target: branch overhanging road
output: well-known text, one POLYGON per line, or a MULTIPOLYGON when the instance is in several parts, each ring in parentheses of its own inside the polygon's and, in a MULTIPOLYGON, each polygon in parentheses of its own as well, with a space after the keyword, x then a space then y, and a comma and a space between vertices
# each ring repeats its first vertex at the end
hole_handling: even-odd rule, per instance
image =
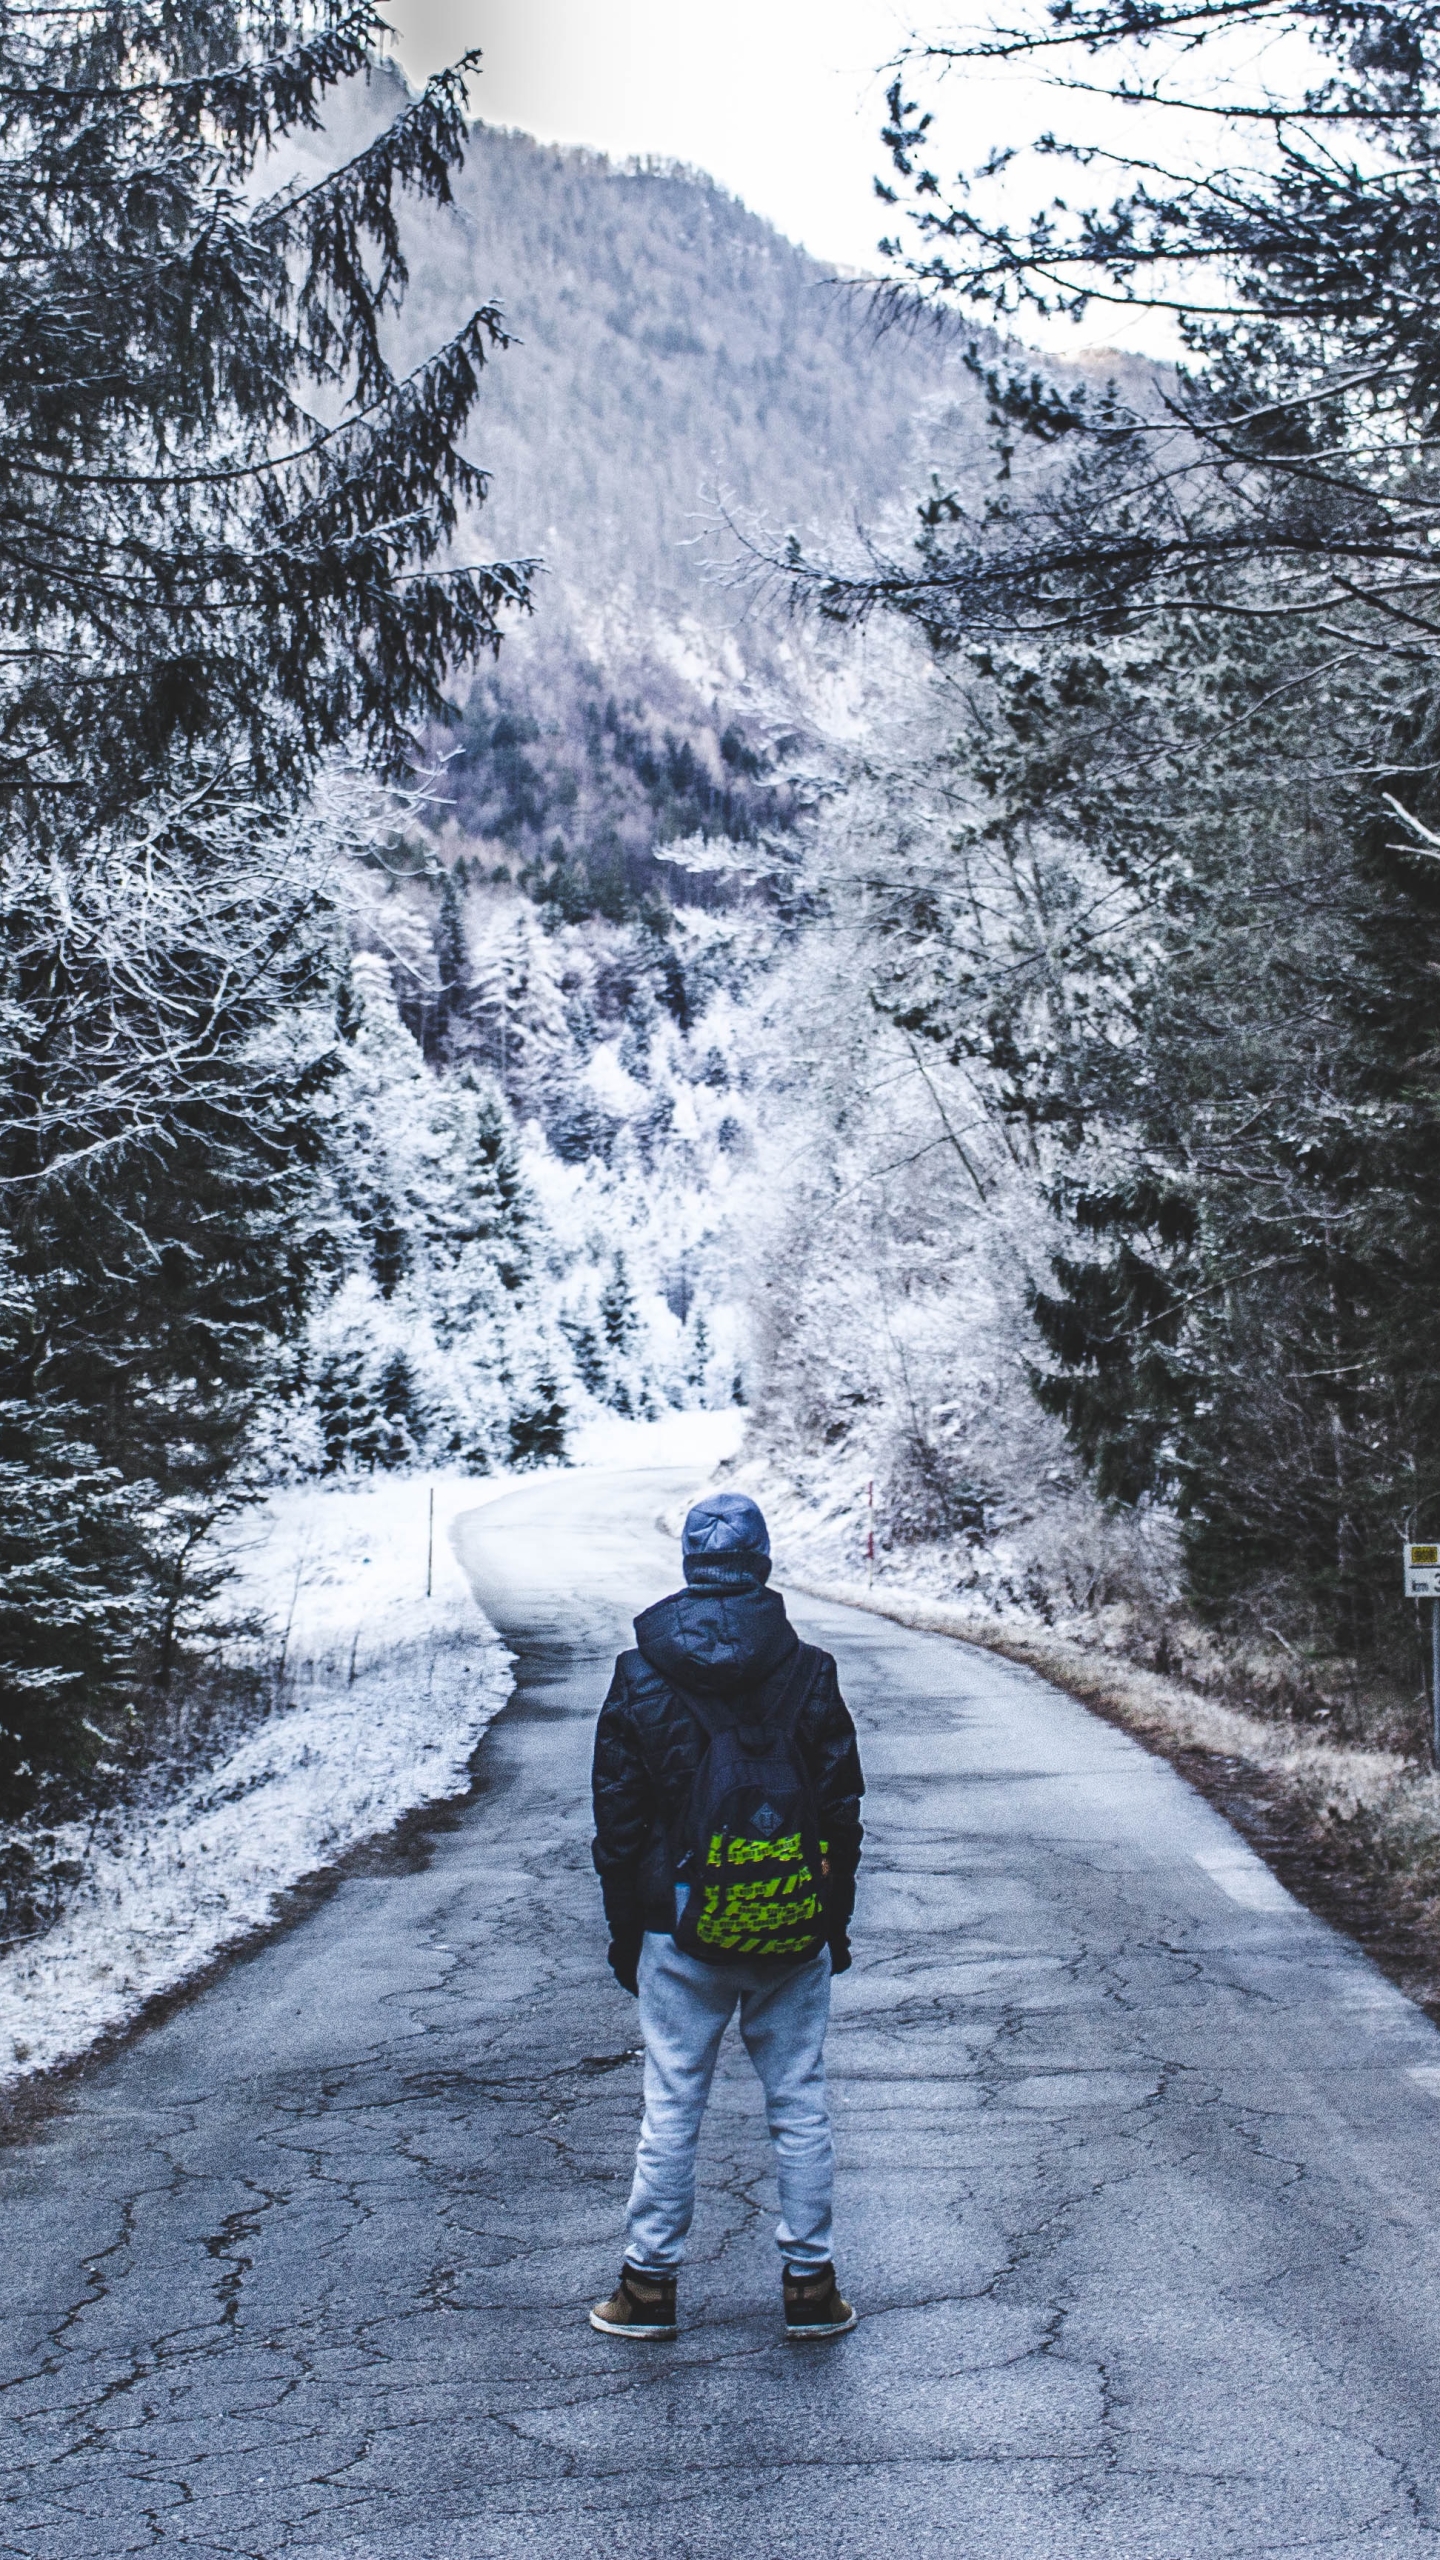
POLYGON ((475 1794, 418 1859, 384 1858, 77 2087, 71 2109, 1 2159, 0 2552, 35 2560, 111 2560, 155 2550, 236 2560, 609 2560, 775 2560, 821 2550, 847 2560, 1147 2560, 1440 2554, 1440 2036, 1350 1945, 1297 1908, 1232 1831, 1164 1765, 1017 1666, 852 1611, 798 1602, 796 1622, 835 1652, 861 1727, 870 1787, 853 1972, 837 1987, 831 2057, 840 2162, 841 2275, 863 2312, 853 2337, 801 2352, 782 2345, 759 2089, 731 2040, 716 2087, 679 2345, 644 2349, 596 2338, 582 2311, 614 2279, 639 2098, 636 2009, 609 1981, 588 1846, 589 1736, 611 1656, 675 1569, 656 1515, 689 1488, 677 1470, 541 1478, 460 1524, 460 1547, 481 1601, 519 1655, 518 1695, 480 1747, 475 1794))

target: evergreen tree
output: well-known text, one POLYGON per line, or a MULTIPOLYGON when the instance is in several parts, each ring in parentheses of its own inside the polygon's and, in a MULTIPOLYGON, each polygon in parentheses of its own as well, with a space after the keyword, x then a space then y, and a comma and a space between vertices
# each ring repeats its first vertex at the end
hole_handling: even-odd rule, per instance
MULTIPOLYGON (((11 1418, 0 1504, 1 1719, 33 1771, 79 1774, 104 1744, 76 1740, 171 1653, 186 1558, 230 1483, 273 1358, 326 1261, 321 1184, 335 971, 323 821, 307 814, 320 769, 336 747, 385 767, 404 760, 413 723, 438 712, 448 671, 495 643, 500 607, 523 596, 522 572, 449 567, 442 554, 485 482, 458 449, 484 361, 504 335, 494 309, 477 311, 434 358, 398 379, 384 349, 406 278, 397 218, 402 194, 443 202, 463 143, 463 70, 436 81, 343 169, 266 189, 267 154, 320 124, 327 92, 380 64, 383 23, 366 5, 128 4, 11 13, 0 27, 0 214, 7 282, 0 322, 0 500, 10 532, 0 695, 0 968, 0 1209, 18 1296, 0 1356, 0 1403, 11 1418), (56 1707, 43 1749, 34 1732, 36 1697, 70 1698, 83 1681, 89 1724, 56 1707), (54 1524, 37 1595, 36 1523, 54 1524)), ((0 1769, 0 1812, 22 1784, 14 1753, 0 1769)))
POLYGON ((551 1093, 556 1067, 569 1054, 570 1034, 554 944, 528 905, 501 924, 476 955, 469 1015, 476 1055, 493 1072, 506 1099, 522 1113, 541 1111, 551 1093))
MULTIPOLYGON (((84 1418, 51 1400, 12 1398, 0 1404, 0 1655, 8 1671, 0 1717, 0 1799, 13 1811, 27 1810, 61 1777, 93 1783, 107 1752, 122 1736, 129 1702, 142 1671, 148 1600, 147 1552, 133 1514, 150 1489, 128 1484, 81 1435, 84 1418)), ((13 1359, 19 1344, 34 1337, 37 1315, 32 1295, 11 1268, 0 1296, 0 1352, 13 1359)))
POLYGON ((604 1339, 613 1353, 623 1358, 632 1349, 638 1328, 638 1313, 623 1249, 614 1253, 610 1274, 600 1298, 600 1316, 604 1339))
POLYGON ((326 1355, 320 1363, 313 1395, 320 1423, 324 1456, 323 1473, 331 1474, 375 1467, 385 1446, 384 1420, 369 1376, 363 1346, 352 1342, 326 1355))
POLYGON ((635 1415, 638 1401, 643 1412, 646 1400, 642 1391, 637 1398, 636 1383, 631 1373, 631 1357, 639 1328, 639 1315, 624 1252, 617 1249, 598 1304, 600 1334, 606 1351, 608 1376, 606 1400, 622 1417, 635 1415))
POLYGON ((576 1375, 585 1391, 600 1401, 606 1400, 609 1383, 609 1371, 600 1340, 594 1326, 583 1318, 570 1313, 562 1319, 574 1362, 576 1375))
POLYGON ((1384 666, 1361 660, 1329 676, 1324 728, 1309 715, 1307 648, 1280 624, 1263 643, 1191 632, 1186 688, 1176 687, 1164 652, 1090 648, 1037 671, 1030 655, 987 660, 983 707, 968 746, 990 794, 983 818, 960 837, 951 908, 929 916, 902 963, 903 891, 889 914, 890 1004, 910 1035, 977 1063, 993 1101, 1075 1238, 1036 1293, 1036 1388, 1111 1503, 1172 1502, 1181 1516, 1191 1591, 1204 1607, 1355 1651, 1388 1642, 1387 1587, 1405 1517, 1436 1502, 1440 1374, 1424 1352, 1424 1295, 1440 1244, 1433 1138, 1439 1095, 1431 1034, 1440 914, 1433 849, 1433 719, 1384 666))
POLYGON ((438 987, 436 1002, 436 1032, 443 1042, 456 1015, 464 1010, 469 988, 470 962, 465 930, 463 904, 453 868, 445 870, 434 934, 434 950, 438 987))
POLYGON ((531 1395, 515 1406, 510 1425, 509 1450, 510 1464, 518 1469, 563 1464, 566 1454, 566 1412, 553 1374, 543 1370, 536 1379, 531 1395))
POLYGON ((688 1385, 703 1393, 708 1383, 711 1352, 710 1337, 703 1312, 697 1308, 694 1312, 690 1330, 690 1344, 685 1374, 688 1385))
POLYGON ((384 1362, 379 1373, 377 1393, 379 1408, 389 1428, 376 1463, 389 1470, 401 1470, 414 1463, 427 1435, 421 1400, 411 1358, 402 1350, 394 1350, 384 1362))
POLYGON ((484 481, 457 446, 487 354, 504 336, 494 309, 477 310, 433 359, 399 381, 384 355, 385 325, 407 282, 396 214, 402 192, 444 201, 464 145, 464 64, 439 78, 353 161, 315 181, 265 187, 266 154, 321 122, 326 93, 377 64, 386 29, 364 0, 262 10, 250 0, 192 0, 177 9, 131 0, 121 8, 43 6, 5 20, 0 211, 9 282, 0 329, 0 487, 13 550, 0 613, 9 636, 0 717, 11 822, 62 828, 73 841, 211 759, 242 760, 257 785, 305 781, 338 739, 403 760, 414 720, 439 712, 445 671, 494 643, 497 607, 523 590, 518 572, 438 565, 463 507, 484 498, 484 481))
POLYGON ((513 1121, 500 1091, 487 1075, 466 1063, 445 1079, 435 1093, 432 1106, 439 1145, 437 1182, 427 1224, 434 1247, 452 1273, 446 1291, 447 1320, 453 1327, 465 1324, 467 1287, 477 1284, 487 1297, 493 1275, 512 1296, 522 1289, 531 1267, 531 1206, 521 1170, 513 1121))

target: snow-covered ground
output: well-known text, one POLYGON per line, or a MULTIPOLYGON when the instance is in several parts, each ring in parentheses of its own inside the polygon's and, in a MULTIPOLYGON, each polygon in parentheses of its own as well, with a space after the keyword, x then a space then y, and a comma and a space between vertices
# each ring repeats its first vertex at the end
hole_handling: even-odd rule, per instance
MULTIPOLYGON (((510 1692, 509 1657, 469 1592, 449 1534, 459 1516, 501 1498, 517 1479, 389 1476, 277 1490, 231 1532, 236 1573, 229 1600, 269 1630, 277 1704, 237 1748, 173 1800, 87 1842, 79 1825, 73 1847, 84 1856, 84 1877, 56 1924, 0 1961, 0 2092, 74 2059, 273 1917, 279 1895, 415 1808, 461 1793, 475 1746, 510 1692)), ((672 1414, 652 1423, 606 1419, 578 1435, 577 1462, 591 1468, 694 1465, 697 1482, 739 1446, 745 1416, 735 1411, 672 1414)))
POLYGON ((0 2089, 71 2060, 272 1916, 278 1894, 417 1806, 458 1792, 474 1745, 509 1692, 509 1658, 471 1600, 447 1536, 454 1516, 505 1489, 456 1477, 436 1482, 432 1593, 425 1593, 431 1485, 409 1478, 278 1492, 241 1524, 235 1601, 272 1631, 277 1704, 231 1753, 171 1801, 84 1841, 84 1877, 56 1925, 0 1962, 0 2089))
POLYGON ((718 1411, 675 1411, 649 1422, 606 1416, 576 1432, 573 1444, 574 1464, 588 1468, 691 1466, 694 1470, 697 1490, 713 1470, 740 1452, 748 1417, 742 1409, 731 1407, 718 1411))

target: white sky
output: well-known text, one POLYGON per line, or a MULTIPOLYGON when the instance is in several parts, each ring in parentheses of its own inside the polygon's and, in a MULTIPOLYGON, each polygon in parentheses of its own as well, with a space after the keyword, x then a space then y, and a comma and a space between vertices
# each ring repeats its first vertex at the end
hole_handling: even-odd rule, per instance
POLYGON ((877 269, 876 242, 896 221, 873 196, 872 179, 887 168, 880 137, 886 81, 879 71, 915 23, 905 0, 727 0, 724 9, 695 0, 395 0, 389 8, 401 60, 412 78, 423 77, 474 43, 484 49, 485 69, 472 94, 476 112, 490 122, 518 126, 546 140, 589 144, 618 158, 651 153, 696 164, 816 255, 843 265, 877 269))

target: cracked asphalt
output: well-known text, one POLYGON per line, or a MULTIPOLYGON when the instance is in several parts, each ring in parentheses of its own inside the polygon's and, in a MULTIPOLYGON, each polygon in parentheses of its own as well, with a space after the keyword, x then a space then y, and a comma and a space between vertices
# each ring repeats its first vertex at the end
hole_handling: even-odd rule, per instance
POLYGON ((376 1856, 310 1915, 76 2085, 67 2109, 0 2159, 0 2552, 41 2560, 109 2560, 154 2550, 248 2560, 447 2560, 602 2554, 641 2560, 976 2554, 976 2560, 1210 2560, 1210 2556, 1440 2553, 1440 2038, 1353 1947, 1296 1907, 1224 1823, 1164 1765, 1017 1666, 851 1611, 797 1601, 796 1623, 835 1652, 861 1728, 870 1786, 853 1971, 837 1986, 831 2058, 840 2165, 840 2271, 863 2316, 853 2337, 797 2351, 780 2341, 772 2195, 756 2084, 731 2038, 716 2086, 677 2346, 622 2346, 589 2331, 583 2306, 613 2281, 640 2094, 635 2007, 610 1982, 588 1849, 589 1733, 630 1613, 674 1581, 674 1548, 655 1525, 686 1479, 663 1471, 539 1479, 461 1524, 461 1550, 483 1604, 520 1657, 518 1694, 479 1750, 474 1796, 433 1831, 424 1854, 376 1856))

